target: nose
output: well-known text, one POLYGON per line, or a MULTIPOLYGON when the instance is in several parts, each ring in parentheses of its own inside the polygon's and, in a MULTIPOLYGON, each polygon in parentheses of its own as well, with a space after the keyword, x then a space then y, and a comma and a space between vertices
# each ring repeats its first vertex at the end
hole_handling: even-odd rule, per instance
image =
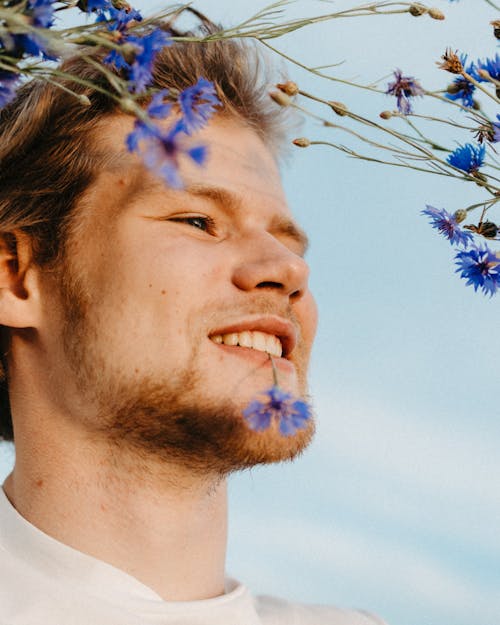
POLYGON ((246 237, 244 242, 240 242, 238 249, 240 260, 234 268, 232 279, 234 284, 241 290, 250 291, 257 289, 273 289, 294 300, 300 299, 307 291, 308 286, 309 268, 304 258, 294 252, 272 235, 264 232, 261 236, 246 237))

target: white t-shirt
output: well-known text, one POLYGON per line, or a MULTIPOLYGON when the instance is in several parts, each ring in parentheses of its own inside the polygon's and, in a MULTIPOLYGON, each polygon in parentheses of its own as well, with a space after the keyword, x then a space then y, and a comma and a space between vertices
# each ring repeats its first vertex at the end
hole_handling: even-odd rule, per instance
POLYGON ((191 602, 166 602, 151 589, 121 570, 59 542, 41 531, 24 519, 13 507, 0 486, 0 625, 383 625, 382 621, 364 612, 337 609, 332 607, 301 605, 270 597, 253 597, 245 586, 231 579, 227 580, 225 594, 217 598, 191 602))

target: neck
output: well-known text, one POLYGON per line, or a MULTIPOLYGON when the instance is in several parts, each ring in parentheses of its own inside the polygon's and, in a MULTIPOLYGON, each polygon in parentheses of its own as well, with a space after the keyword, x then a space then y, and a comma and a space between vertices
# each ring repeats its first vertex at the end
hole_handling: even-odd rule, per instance
POLYGON ((4 484, 5 492, 20 514, 42 531, 63 543, 125 571, 152 589, 166 601, 189 601, 210 598, 224 593, 224 571, 227 530, 226 483, 222 479, 194 476, 178 467, 153 466, 130 455, 126 461, 123 453, 116 454, 106 445, 82 440, 77 444, 74 431, 65 438, 63 433, 32 431, 16 436, 16 466, 4 484), (71 448, 65 446, 63 440, 71 440, 71 448))

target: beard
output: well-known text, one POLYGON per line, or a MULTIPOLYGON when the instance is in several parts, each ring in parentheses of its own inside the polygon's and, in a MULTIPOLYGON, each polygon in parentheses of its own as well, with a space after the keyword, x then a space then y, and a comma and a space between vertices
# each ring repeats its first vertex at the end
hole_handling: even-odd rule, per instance
POLYGON ((275 421, 266 431, 257 432, 250 429, 242 415, 243 405, 236 400, 225 397, 214 398, 208 395, 202 371, 198 365, 199 358, 198 347, 194 346, 185 367, 175 369, 175 374, 143 374, 129 362, 117 362, 106 348, 106 340, 99 317, 98 310, 87 284, 66 268, 60 278, 64 317, 62 333, 65 356, 76 378, 79 392, 85 405, 92 407, 85 420, 85 426, 91 433, 112 446, 115 454, 130 454, 144 466, 156 462, 166 466, 174 465, 196 475, 214 474, 223 477, 235 471, 255 466, 293 459, 303 451, 312 439, 315 427, 313 417, 308 420, 306 427, 289 436, 282 436, 275 421))

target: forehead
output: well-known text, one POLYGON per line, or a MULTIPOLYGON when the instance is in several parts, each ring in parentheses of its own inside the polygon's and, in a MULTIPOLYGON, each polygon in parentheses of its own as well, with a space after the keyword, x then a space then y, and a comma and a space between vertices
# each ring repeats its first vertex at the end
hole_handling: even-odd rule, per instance
MULTIPOLYGON (((243 124, 230 119, 218 118, 191 137, 186 138, 190 146, 204 145, 207 149, 207 159, 200 167, 184 155, 180 156, 178 166, 186 189, 214 188, 224 190, 243 201, 250 200, 255 204, 264 205, 273 210, 289 216, 289 212, 277 165, 271 152, 256 133, 243 124)), ((134 129, 132 117, 118 116, 109 120, 99 128, 97 134, 100 149, 114 156, 108 160, 107 173, 123 179, 128 190, 135 194, 152 193, 167 194, 172 193, 161 180, 156 178, 143 169, 141 160, 135 155, 129 154, 125 148, 125 136, 134 129)))

